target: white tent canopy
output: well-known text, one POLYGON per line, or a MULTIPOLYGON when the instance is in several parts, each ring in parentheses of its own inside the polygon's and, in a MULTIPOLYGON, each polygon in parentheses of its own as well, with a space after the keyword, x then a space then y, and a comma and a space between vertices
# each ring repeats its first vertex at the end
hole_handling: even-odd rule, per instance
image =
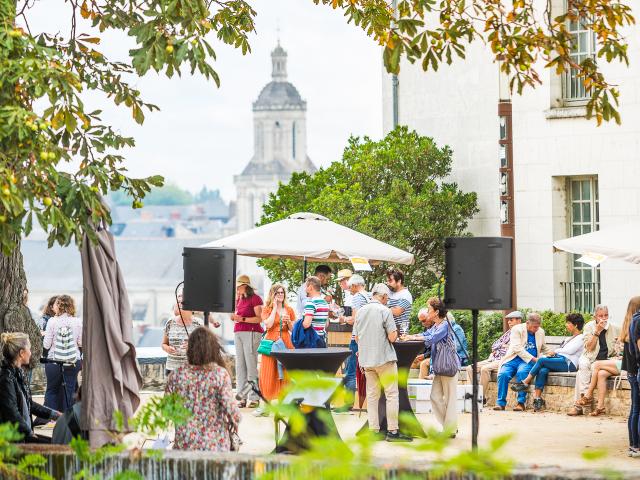
POLYGON ((632 223, 610 227, 586 234, 557 241, 553 244, 555 249, 577 254, 581 254, 588 257, 600 258, 600 261, 607 259, 616 259, 631 263, 640 264, 640 223, 632 223))
POLYGON ((414 263, 414 256, 410 253, 331 221, 320 215, 302 212, 291 215, 286 219, 261 226, 205 244, 203 247, 231 248, 236 250, 239 255, 262 258, 285 258, 303 260, 311 262, 349 262, 349 257, 362 257, 372 263, 387 262, 410 265, 414 263))

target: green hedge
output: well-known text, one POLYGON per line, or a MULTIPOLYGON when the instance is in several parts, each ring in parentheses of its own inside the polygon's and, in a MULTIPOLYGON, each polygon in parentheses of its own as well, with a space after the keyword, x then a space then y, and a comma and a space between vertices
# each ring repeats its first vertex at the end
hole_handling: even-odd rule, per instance
MULTIPOLYGON (((485 359, 489 356, 493 342, 503 333, 503 311, 480 312, 479 316, 478 331, 479 342, 478 347, 479 359, 485 359)), ((563 336, 567 335, 565 324, 566 314, 547 310, 539 312, 542 318, 542 327, 548 336, 563 336)), ((428 298, 438 295, 438 285, 436 285, 415 299, 412 308, 410 333, 417 333, 423 330, 422 326, 418 320, 418 311, 425 306, 428 298)), ((468 341, 469 348, 471 348, 471 333, 472 325, 471 310, 454 310, 452 313, 457 322, 462 326, 468 341)), ((591 320, 592 315, 583 313, 585 323, 591 320)), ((527 308, 520 309, 525 316, 533 309, 527 308)))

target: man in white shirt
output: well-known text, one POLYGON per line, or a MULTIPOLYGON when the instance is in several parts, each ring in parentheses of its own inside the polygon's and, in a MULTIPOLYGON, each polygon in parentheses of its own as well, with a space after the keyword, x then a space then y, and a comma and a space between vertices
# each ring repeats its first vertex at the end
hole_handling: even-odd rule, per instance
MULTIPOLYGON (((326 265, 318 265, 315 269, 313 276, 317 277, 321 283, 321 292, 328 304, 331 303, 331 296, 327 288, 332 275, 332 269, 326 265)), ((300 319, 304 316, 305 305, 309 299, 306 290, 306 280, 298 289, 296 309, 297 307, 297 314, 300 319)))

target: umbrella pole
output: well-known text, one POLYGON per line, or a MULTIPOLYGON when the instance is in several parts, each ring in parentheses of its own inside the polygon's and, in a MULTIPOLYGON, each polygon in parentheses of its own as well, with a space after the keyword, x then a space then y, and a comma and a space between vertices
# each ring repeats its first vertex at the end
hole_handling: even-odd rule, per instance
POLYGON ((306 257, 303 257, 303 275, 302 282, 306 282, 305 281, 307 277, 308 261, 307 263, 306 257))

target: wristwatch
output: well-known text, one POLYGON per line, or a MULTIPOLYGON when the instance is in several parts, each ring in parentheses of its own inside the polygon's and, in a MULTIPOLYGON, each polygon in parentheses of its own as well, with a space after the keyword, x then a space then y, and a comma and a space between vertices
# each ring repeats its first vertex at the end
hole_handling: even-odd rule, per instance
POLYGON ((245 322, 246 318, 244 317, 242 317, 242 322, 245 322))

